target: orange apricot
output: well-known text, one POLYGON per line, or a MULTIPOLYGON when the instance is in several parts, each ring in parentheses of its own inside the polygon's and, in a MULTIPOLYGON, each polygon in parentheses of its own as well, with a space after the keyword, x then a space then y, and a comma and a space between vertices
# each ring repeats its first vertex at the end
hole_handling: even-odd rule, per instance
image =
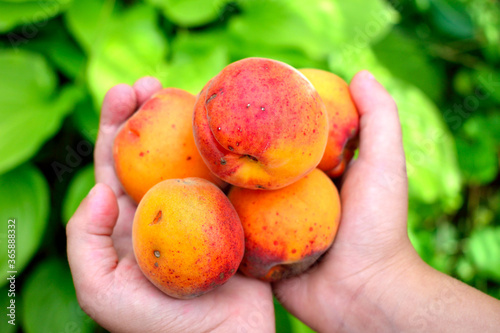
POLYGON ((133 249, 138 265, 147 278, 157 287, 169 296, 181 299, 197 297, 225 283, 237 270, 243 256, 244 248, 244 235, 240 220, 233 206, 223 192, 216 186, 210 182, 200 178, 187 178, 185 179, 171 179, 160 182, 149 190, 138 205, 134 218, 132 230, 133 249))
POLYGON ((116 173, 124 189, 135 201, 139 202, 145 193, 153 186, 163 180, 173 178, 200 177, 213 182, 222 187, 224 183, 212 174, 203 161, 194 142, 192 124, 193 109, 196 98, 195 96, 183 90, 175 88, 165 88, 154 95, 142 105, 140 109, 128 119, 115 138, 113 151, 116 173))
POLYGON ((345 168, 352 158, 357 147, 358 141, 359 114, 350 94, 348 85, 344 80, 333 73, 317 69, 300 69, 299 71, 311 82, 318 92, 326 107, 328 115, 329 127, 329 133, 327 145, 325 151, 318 168, 324 171, 331 177, 338 177, 344 172, 345 168))
POLYGON ((317 166, 323 156, 328 136, 327 112, 320 97, 310 82, 296 69, 282 62, 263 58, 246 58, 228 65, 204 87, 196 102, 193 121, 195 141, 203 159, 212 172, 223 180, 236 186, 254 189, 279 189, 298 180, 317 166))
POLYGON ((332 181, 320 169, 315 169, 300 180, 286 187, 276 190, 262 191, 232 187, 228 195, 240 217, 245 235, 245 254, 240 267, 241 271, 246 275, 268 281, 276 281, 302 273, 316 261, 331 245, 337 232, 340 216, 340 204, 338 192, 332 181))

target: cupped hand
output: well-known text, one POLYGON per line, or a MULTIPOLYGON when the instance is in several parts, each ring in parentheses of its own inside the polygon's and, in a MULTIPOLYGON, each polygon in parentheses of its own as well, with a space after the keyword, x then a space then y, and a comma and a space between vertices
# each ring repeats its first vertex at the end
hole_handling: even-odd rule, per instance
POLYGON ((170 297, 160 291, 149 282, 139 269, 133 253, 131 237, 131 228, 136 205, 122 189, 114 169, 112 151, 113 141, 120 127, 144 101, 161 89, 161 84, 154 78, 147 77, 137 81, 133 87, 123 84, 113 87, 106 95, 102 109, 98 137, 95 149, 95 166, 96 184, 82 203, 67 225, 67 246, 68 258, 79 302, 84 311, 105 328, 113 332, 270 332, 274 331, 274 312, 272 294, 269 284, 237 274, 224 285, 200 297, 189 300, 178 300, 170 297))
POLYGON ((421 263, 407 236, 407 180, 401 130, 396 103, 370 73, 363 71, 354 76, 350 86, 351 93, 360 114, 360 138, 359 157, 350 166, 343 179, 341 190, 342 218, 333 246, 320 262, 307 273, 292 279, 277 283, 273 286, 277 297, 289 310, 307 324, 320 332, 355 331, 377 331, 374 322, 384 331, 391 322, 382 301, 391 291, 391 285, 421 263))

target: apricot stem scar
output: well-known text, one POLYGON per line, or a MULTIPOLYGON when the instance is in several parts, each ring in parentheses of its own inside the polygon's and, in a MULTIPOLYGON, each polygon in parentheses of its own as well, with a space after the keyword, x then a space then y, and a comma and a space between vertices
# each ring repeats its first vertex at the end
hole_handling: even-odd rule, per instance
POLYGON ((160 256, 160 252, 157 250, 155 250, 154 253, 155 257, 159 258, 160 256))

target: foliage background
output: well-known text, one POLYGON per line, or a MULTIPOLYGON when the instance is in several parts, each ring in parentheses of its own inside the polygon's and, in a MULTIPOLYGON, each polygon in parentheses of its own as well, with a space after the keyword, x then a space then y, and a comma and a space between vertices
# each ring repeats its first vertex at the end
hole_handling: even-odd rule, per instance
MULTIPOLYGON (((4 313, 0 325, 1 332, 82 332, 103 331, 78 307, 66 258, 64 226, 94 182, 92 152, 95 141, 100 106, 105 92, 116 83, 132 83, 141 76, 151 75, 160 79, 165 86, 176 86, 196 94, 207 80, 232 61, 251 56, 271 57, 298 67, 313 67, 333 71, 348 80, 360 69, 370 69, 397 100, 402 121, 410 187, 409 235, 418 252, 430 265, 500 299, 500 184, 499 175, 500 121, 500 4, 491 0, 308 0, 163 0, 136 1, 132 0, 2 0, 0 4, 0 187, 0 295, 2 314, 7 307, 7 219, 16 218, 16 263, 17 275, 16 288, 17 327, 7 325, 4 313)), ((277 332, 306 332, 311 331, 277 304, 277 332)))

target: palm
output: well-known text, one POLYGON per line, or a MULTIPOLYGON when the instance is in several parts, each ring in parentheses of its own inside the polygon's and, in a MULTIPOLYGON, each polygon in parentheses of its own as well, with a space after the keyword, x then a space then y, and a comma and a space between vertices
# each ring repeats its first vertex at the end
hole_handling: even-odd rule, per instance
POLYGON ((273 306, 270 288, 267 284, 241 276, 237 274, 224 285, 211 292, 200 297, 189 300, 179 300, 171 298, 160 291, 147 280, 138 267, 131 252, 120 260, 110 281, 102 281, 104 285, 110 286, 103 295, 106 299, 102 309, 104 311, 104 306, 112 308, 115 312, 130 313, 132 317, 137 317, 141 323, 141 330, 148 331, 196 332, 211 331, 217 328, 224 328, 229 331, 236 328, 246 331, 252 328, 256 329, 265 325, 264 320, 273 320, 273 306))

